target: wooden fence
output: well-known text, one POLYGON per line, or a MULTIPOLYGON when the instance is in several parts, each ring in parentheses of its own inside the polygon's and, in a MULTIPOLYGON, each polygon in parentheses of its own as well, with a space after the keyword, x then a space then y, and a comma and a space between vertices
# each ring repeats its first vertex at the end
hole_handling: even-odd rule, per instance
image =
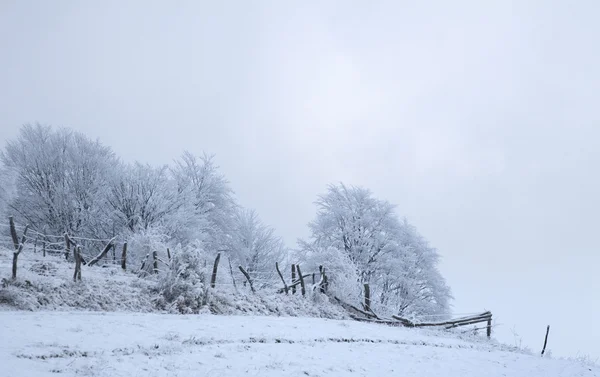
MULTIPOLYGON (((104 246, 96 256, 87 261, 82 252, 82 246, 76 241, 89 239, 74 237, 66 233, 62 236, 48 236, 30 229, 28 225, 24 227, 20 239, 14 220, 10 216, 8 225, 10 236, 10 242, 14 248, 12 266, 12 280, 16 279, 18 270, 18 257, 23 252, 25 244, 35 238, 33 249, 35 253, 39 242, 41 242, 41 250, 45 258, 47 253, 57 255, 63 255, 65 259, 70 260, 72 255, 74 266, 73 281, 81 281, 81 265, 94 266, 107 256, 111 249, 113 252, 113 262, 118 262, 123 270, 127 270, 127 255, 128 243, 123 241, 119 261, 116 252, 117 245, 115 237, 109 240, 91 240, 98 242, 105 242, 104 246), (49 240, 51 237, 61 238, 61 242, 49 240), (28 237, 28 231, 34 234, 34 237, 28 237)), ((462 326, 486 323, 486 325, 476 330, 485 329, 488 338, 491 337, 492 323, 492 313, 488 311, 474 315, 436 322, 418 322, 394 315, 389 318, 382 318, 375 314, 371 307, 371 292, 369 284, 364 284, 364 301, 362 309, 345 302, 334 296, 329 296, 348 312, 350 317, 358 321, 413 328, 426 327, 442 327, 446 329, 450 329, 462 326)), ((319 266, 319 270, 311 273, 303 273, 299 264, 291 264, 290 280, 286 281, 277 261, 274 268, 283 286, 276 291, 282 294, 295 294, 299 291, 302 296, 306 296, 307 288, 328 295, 329 279, 324 266, 319 266)), ((158 274, 161 264, 168 267, 171 262, 171 252, 167 249, 167 261, 162 260, 155 250, 145 256, 137 273, 141 277, 151 274, 158 274)), ((210 288, 216 288, 218 271, 222 253, 218 253, 213 263, 210 279, 210 288)), ((245 279, 243 286, 247 284, 252 292, 256 292, 255 282, 250 272, 241 265, 237 267, 245 279)), ((233 268, 229 259, 229 269, 232 279, 232 284, 237 291, 237 286, 233 268)))

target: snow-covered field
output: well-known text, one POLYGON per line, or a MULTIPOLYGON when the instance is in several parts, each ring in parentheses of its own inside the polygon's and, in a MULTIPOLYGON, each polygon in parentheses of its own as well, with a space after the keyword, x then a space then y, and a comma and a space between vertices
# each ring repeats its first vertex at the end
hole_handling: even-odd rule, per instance
POLYGON ((136 313, 29 312, 0 312, 0 375, 8 377, 69 376, 198 376, 422 376, 506 376, 551 377, 600 376, 596 368, 576 361, 547 359, 517 351, 487 339, 473 336, 459 336, 444 332, 389 327, 350 321, 309 318, 240 316, 141 314, 136 313))

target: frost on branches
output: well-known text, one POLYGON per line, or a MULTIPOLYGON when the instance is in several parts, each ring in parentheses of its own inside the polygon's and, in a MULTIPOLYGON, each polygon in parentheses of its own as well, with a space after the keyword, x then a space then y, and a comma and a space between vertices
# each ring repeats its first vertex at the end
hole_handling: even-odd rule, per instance
POLYGON ((309 241, 300 241, 300 247, 305 258, 313 264, 323 263, 335 271, 331 274, 331 287, 342 296, 360 301, 363 284, 369 283, 371 292, 372 307, 379 312, 403 315, 445 315, 449 310, 450 290, 437 268, 438 254, 416 230, 406 220, 400 221, 394 211, 394 206, 387 202, 374 198, 369 190, 358 187, 350 187, 341 184, 329 186, 326 194, 320 196, 316 202, 317 208, 317 217, 309 225, 311 233, 309 241))

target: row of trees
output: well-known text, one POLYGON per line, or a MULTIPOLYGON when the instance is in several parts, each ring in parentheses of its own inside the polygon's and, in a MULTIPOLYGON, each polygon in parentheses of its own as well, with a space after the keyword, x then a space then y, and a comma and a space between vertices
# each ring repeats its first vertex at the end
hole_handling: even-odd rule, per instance
POLYGON ((17 220, 45 234, 62 234, 66 232, 81 237, 105 239, 115 237, 132 240, 131 257, 139 261, 153 248, 186 250, 213 256, 218 252, 224 253, 235 264, 244 266, 249 273, 276 278, 273 273, 274 261, 302 262, 315 269, 320 263, 330 266, 331 286, 339 295, 349 298, 358 298, 363 284, 370 284, 375 304, 399 314, 439 314, 448 312, 450 292, 437 268, 438 254, 409 223, 399 220, 392 204, 376 199, 364 188, 333 185, 316 202, 318 210, 315 220, 309 224, 312 236, 307 240, 300 240, 297 250, 288 250, 272 228, 262 223, 255 211, 243 208, 237 203, 232 190, 211 156, 197 156, 186 152, 170 166, 155 167, 137 162, 132 164, 121 162, 110 148, 69 129, 55 129, 37 124, 23 126, 17 139, 8 142, 1 154, 0 187, 0 213, 14 215, 17 220))

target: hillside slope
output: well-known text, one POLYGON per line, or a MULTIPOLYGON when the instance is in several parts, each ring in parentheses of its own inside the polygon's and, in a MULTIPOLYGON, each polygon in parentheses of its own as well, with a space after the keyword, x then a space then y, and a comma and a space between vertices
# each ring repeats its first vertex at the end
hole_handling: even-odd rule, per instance
POLYGON ((350 321, 312 318, 235 316, 60 312, 32 312, 13 311, 0 313, 0 362, 3 377, 40 377, 62 375, 149 377, 156 376, 318 376, 434 376, 462 377, 501 376, 553 377, 600 376, 595 367, 568 360, 543 359, 479 337, 454 335, 446 332, 389 327, 350 321))

